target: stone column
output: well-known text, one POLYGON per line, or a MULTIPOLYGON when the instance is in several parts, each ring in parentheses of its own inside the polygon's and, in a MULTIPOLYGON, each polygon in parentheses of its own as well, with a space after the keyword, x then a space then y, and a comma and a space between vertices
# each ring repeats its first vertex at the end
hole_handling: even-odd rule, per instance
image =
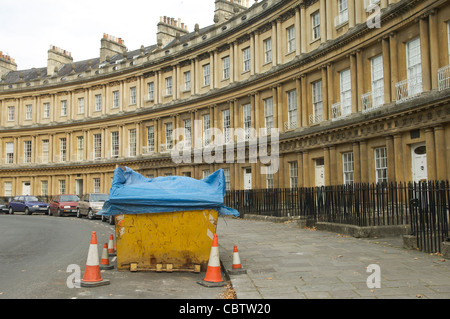
POLYGON ((430 48, 431 72, 431 87, 433 90, 438 89, 438 79, 437 75, 439 67, 439 34, 437 16, 437 8, 431 11, 429 18, 429 22, 430 44, 430 48))
POLYGON ((420 43, 422 63, 422 75, 423 91, 431 91, 431 74, 430 70, 431 70, 430 54, 429 31, 429 24, 427 18, 419 18, 420 38, 420 43))
POLYGON ((435 144, 434 129, 432 128, 426 128, 425 131, 426 144, 427 166, 428 180, 432 181, 436 180, 437 175, 436 172, 436 153, 435 144))
POLYGON ((364 183, 368 183, 369 181, 368 168, 368 156, 367 145, 367 141, 360 141, 360 156, 361 162, 360 160, 361 166, 361 182, 364 183))
POLYGON ((383 66, 383 71, 384 89, 385 103, 388 104, 392 101, 391 78, 391 66, 389 37, 385 36, 382 40, 382 44, 383 66))
POLYGON ((386 139, 386 147, 387 157, 388 177, 388 182, 394 182, 395 180, 396 173, 395 158, 395 153, 394 148, 393 137, 391 136, 387 136, 386 139))
POLYGON ((361 183, 361 161, 360 150, 360 146, 359 142, 355 142, 354 144, 353 142, 353 161, 354 169, 354 182, 357 183, 361 183))
POLYGON ((396 83, 398 83, 398 51, 397 36, 395 32, 391 32, 393 33, 390 33, 390 54, 391 76, 391 100, 393 101, 397 100, 396 83))
MULTIPOLYGON (((394 151, 395 173, 395 181, 398 182, 405 182, 404 171, 404 162, 403 151, 402 136, 401 134, 398 134, 394 135, 394 151)), ((388 152, 388 157, 390 156, 388 152)))
POLYGON ((446 153, 445 133, 444 126, 440 125, 434 128, 435 141, 436 149, 435 148, 436 156, 436 180, 447 180, 446 153))

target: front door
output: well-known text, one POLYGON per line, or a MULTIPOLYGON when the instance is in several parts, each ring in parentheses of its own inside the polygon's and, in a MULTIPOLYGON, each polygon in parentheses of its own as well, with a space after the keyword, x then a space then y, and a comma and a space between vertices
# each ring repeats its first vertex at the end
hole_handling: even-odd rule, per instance
POLYGON ((412 174, 413 182, 417 182, 426 181, 427 179, 427 166, 426 145, 423 143, 419 144, 417 144, 412 146, 412 174))
POLYGON ((81 196, 83 193, 83 180, 81 179, 77 179, 76 182, 76 195, 81 196))
POLYGON ((244 190, 251 190, 252 188, 252 179, 251 168, 245 168, 243 169, 244 175, 244 190))
POLYGON ((31 195, 31 183, 29 182, 23 182, 23 185, 22 194, 26 196, 31 195))
POLYGON ((325 172, 324 168, 325 168, 324 164, 324 160, 323 158, 321 159, 317 159, 315 162, 315 186, 317 187, 321 187, 325 185, 325 172))

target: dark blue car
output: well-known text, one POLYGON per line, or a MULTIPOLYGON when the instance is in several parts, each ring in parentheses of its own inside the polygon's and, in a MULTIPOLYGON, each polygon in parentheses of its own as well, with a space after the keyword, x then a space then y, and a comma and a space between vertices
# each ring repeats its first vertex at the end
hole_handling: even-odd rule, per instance
POLYGON ((35 196, 15 196, 9 203, 9 214, 14 214, 14 212, 25 212, 25 214, 30 215, 33 213, 43 213, 48 214, 49 205, 46 203, 40 200, 35 196))

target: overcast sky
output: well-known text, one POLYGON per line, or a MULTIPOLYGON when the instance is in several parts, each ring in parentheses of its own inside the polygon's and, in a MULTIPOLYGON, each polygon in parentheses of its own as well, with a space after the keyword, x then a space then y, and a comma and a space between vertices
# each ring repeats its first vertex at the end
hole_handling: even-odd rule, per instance
POLYGON ((47 52, 51 44, 70 52, 75 61, 81 61, 93 58, 99 57, 100 41, 104 33, 126 40, 125 44, 129 50, 139 49, 141 45, 149 46, 156 43, 156 29, 161 15, 179 19, 188 26, 188 30, 192 32, 196 23, 202 28, 213 24, 214 10, 214 0, 0 0, 0 50, 14 58, 19 70, 29 69, 35 67, 47 67, 47 52))

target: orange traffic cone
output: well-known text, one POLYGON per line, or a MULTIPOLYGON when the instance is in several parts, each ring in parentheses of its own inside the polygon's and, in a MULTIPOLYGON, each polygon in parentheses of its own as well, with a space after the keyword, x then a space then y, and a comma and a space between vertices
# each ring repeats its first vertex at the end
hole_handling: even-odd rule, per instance
POLYGON ((242 274, 246 273, 246 270, 243 269, 241 263, 237 246, 235 244, 233 251, 233 259, 232 270, 229 272, 232 274, 242 274))
POLYGON ((98 253, 97 242, 97 236, 95 230, 92 234, 91 239, 85 271, 83 279, 81 281, 81 287, 94 287, 106 285, 110 284, 109 280, 102 279, 100 272, 98 253))
POLYGON ((208 287, 221 287, 227 285, 227 282, 223 281, 221 272, 221 268, 219 256, 218 238, 216 233, 214 236, 207 270, 205 278, 201 281, 197 282, 201 285, 208 287))
POLYGON ((108 252, 109 256, 116 256, 116 252, 115 247, 113 235, 111 233, 108 245, 108 252))
POLYGON ((102 257, 100 263, 100 270, 110 270, 114 268, 114 266, 109 263, 108 245, 105 242, 104 247, 102 254, 102 257))

